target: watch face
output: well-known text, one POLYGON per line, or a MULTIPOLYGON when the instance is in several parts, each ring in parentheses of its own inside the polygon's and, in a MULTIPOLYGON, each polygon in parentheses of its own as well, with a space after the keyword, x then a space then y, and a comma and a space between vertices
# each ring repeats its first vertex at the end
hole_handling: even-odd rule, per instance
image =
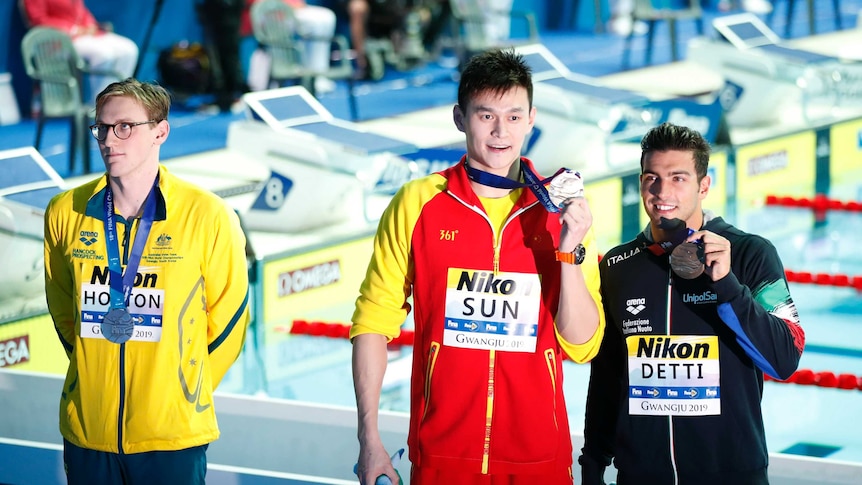
POLYGON ((585 248, 582 244, 578 244, 580 245, 577 245, 573 252, 575 257, 575 264, 580 264, 584 261, 586 252, 585 248))

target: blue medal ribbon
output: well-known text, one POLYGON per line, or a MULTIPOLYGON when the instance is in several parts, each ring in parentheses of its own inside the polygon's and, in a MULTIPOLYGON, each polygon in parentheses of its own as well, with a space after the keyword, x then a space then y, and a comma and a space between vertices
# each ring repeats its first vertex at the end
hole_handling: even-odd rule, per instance
POLYGON ((111 306, 102 321, 102 334, 109 340, 115 343, 123 343, 130 338, 133 330, 133 323, 127 309, 137 271, 143 252, 155 215, 156 208, 155 195, 158 179, 158 175, 144 203, 143 215, 140 220, 135 238, 125 271, 123 271, 119 252, 119 244, 114 211, 113 193, 110 184, 106 185, 104 203, 105 216, 104 223, 108 261, 111 306))
POLYGON ((529 188, 546 209, 550 212, 558 213, 561 209, 553 203, 547 190, 546 185, 552 181, 554 177, 568 170, 564 168, 559 169, 554 175, 542 180, 537 176, 527 164, 519 160, 520 164, 520 169, 526 183, 524 183, 471 167, 465 159, 465 165, 468 177, 473 181, 482 185, 498 188, 511 190, 521 188, 529 188))

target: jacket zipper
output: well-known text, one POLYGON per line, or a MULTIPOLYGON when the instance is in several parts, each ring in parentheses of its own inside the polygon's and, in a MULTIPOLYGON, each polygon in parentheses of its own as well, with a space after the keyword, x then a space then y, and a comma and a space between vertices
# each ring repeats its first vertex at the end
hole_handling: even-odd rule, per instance
POLYGON ((492 231, 494 244, 493 269, 494 276, 499 273, 499 266, 501 245, 500 240, 507 225, 516 217, 526 210, 537 204, 538 202, 532 203, 513 212, 505 221, 501 229, 501 234, 498 235, 492 223, 487 214, 474 205, 468 203, 450 191, 447 191, 453 198, 469 209, 475 212, 485 220, 489 225, 492 231))
MULTIPOLYGON (((119 405, 117 421, 118 454, 124 454, 123 439, 123 430, 125 403, 126 386, 125 373, 125 348, 126 342, 119 345, 119 357, 118 361, 119 369, 119 405)), ((128 220, 124 219, 125 225, 123 247, 123 272, 128 264, 129 252, 131 249, 130 241, 132 241, 132 229, 136 219, 128 220)))
POLYGON ((119 359, 119 391, 120 395, 117 421, 118 451, 119 454, 124 454, 123 439, 123 429, 125 401, 125 380, 124 376, 125 368, 125 343, 120 344, 119 359))
POLYGON ((492 429, 493 407, 495 392, 495 369, 496 351, 492 349, 489 353, 488 384, 488 389, 486 405, 486 418, 484 439, 483 446, 482 474, 489 474, 490 447, 491 433, 492 429))
MULTIPOLYGON (((491 438, 495 389, 496 352, 492 348, 489 352, 486 411, 486 418, 482 457, 482 474, 489 474, 490 442, 491 438)), ((500 234, 498 234, 492 222, 485 212, 473 205, 468 203, 450 191, 447 191, 452 197, 469 209, 475 212, 487 222, 492 230, 493 240, 493 271, 494 275, 499 274, 500 255, 502 234, 509 223, 520 214, 537 203, 535 202, 519 209, 510 214, 501 228, 500 234)), ((429 389, 426 387, 426 410, 427 406, 429 389)), ((426 381, 426 386, 430 384, 430 377, 426 381)))
MULTIPOLYGON (((674 429, 672 416, 668 416, 669 453, 673 475, 673 485, 678 485, 679 481, 678 472, 675 454, 674 429)), ((668 278, 666 300, 666 336, 670 336, 672 334, 671 327, 672 323, 671 316, 671 306, 673 285, 673 281, 671 269, 669 267, 667 278, 668 278)))

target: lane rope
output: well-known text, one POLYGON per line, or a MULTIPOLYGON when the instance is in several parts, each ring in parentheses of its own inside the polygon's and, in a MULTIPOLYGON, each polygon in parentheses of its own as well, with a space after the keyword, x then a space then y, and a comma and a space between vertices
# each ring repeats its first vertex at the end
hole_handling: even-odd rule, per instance
MULTIPOLYGON (((764 374, 764 380, 784 384, 792 384, 851 390, 862 390, 862 376, 858 376, 848 373, 841 373, 837 375, 831 371, 822 371, 818 372, 808 369, 799 369, 787 380, 776 380, 764 374)), ((350 325, 341 323, 302 320, 298 319, 290 326, 281 325, 274 328, 276 332, 298 335, 318 336, 342 339, 349 339, 350 325)), ((391 341, 389 345, 413 346, 415 334, 413 330, 402 329, 400 335, 391 341)))
POLYGON ((815 273, 804 271, 795 271, 785 269, 785 275, 788 281, 794 283, 838 287, 851 287, 858 291, 862 292, 862 276, 851 276, 844 274, 815 273))
POLYGON ((842 201, 838 199, 833 199, 828 197, 823 194, 817 194, 813 198, 807 197, 796 197, 786 196, 768 195, 765 202, 767 206, 775 206, 805 208, 809 208, 819 212, 824 212, 828 210, 837 210, 853 212, 862 212, 862 202, 854 201, 842 201))
POLYGON ((862 390, 862 376, 857 376, 850 373, 841 373, 837 375, 831 371, 822 371, 816 372, 809 369, 799 369, 785 381, 773 379, 764 373, 764 380, 784 384, 794 384, 808 386, 814 386, 826 388, 833 388, 847 390, 862 390))

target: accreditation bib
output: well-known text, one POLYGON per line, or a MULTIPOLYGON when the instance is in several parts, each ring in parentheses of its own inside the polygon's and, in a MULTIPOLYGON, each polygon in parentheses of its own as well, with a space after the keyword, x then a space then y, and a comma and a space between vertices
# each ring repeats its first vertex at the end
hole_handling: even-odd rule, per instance
POLYGON ((538 274, 518 273, 503 273, 457 268, 449 268, 446 291, 445 324, 442 343, 447 346, 465 348, 514 352, 536 352, 539 310, 541 301, 541 286, 538 274))
MULTIPOLYGON (((161 338, 165 295, 162 268, 158 266, 145 267, 141 266, 138 270, 126 310, 131 318, 133 327, 128 341, 158 342, 161 338)), ((111 309, 111 300, 109 280, 109 272, 107 267, 83 265, 82 283, 80 291, 81 326, 80 333, 81 338, 106 338, 102 333, 104 318, 111 309)))
POLYGON ((626 338, 629 382, 628 397, 630 415, 704 416, 721 414, 718 336, 632 335, 626 338))

